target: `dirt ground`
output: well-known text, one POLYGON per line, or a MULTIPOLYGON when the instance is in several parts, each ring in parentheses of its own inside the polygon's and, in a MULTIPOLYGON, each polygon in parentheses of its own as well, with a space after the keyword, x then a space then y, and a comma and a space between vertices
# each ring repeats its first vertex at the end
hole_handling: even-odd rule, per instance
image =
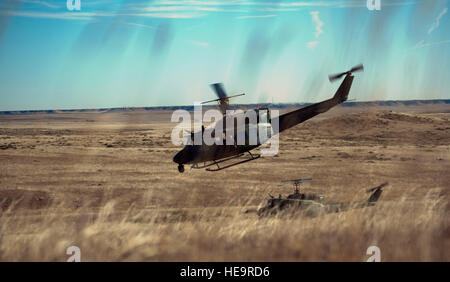
POLYGON ((449 199, 450 193, 450 105, 406 107, 338 107, 280 134, 279 154, 217 172, 186 168, 184 175, 178 172, 172 157, 180 148, 171 144, 170 135, 175 123, 170 123, 170 111, 93 111, 83 112, 0 115, 0 261, 64 261, 68 259, 66 249, 70 246, 79 246, 83 261, 365 261, 367 247, 374 245, 381 249, 381 261, 450 261, 449 199), (303 191, 323 194, 328 201, 359 201, 367 198, 366 189, 385 182, 389 182, 376 206, 312 218, 273 217, 260 219, 254 214, 243 213, 265 202, 268 193, 286 195, 292 191, 292 186, 278 186, 284 180, 309 177, 314 179, 304 185, 303 191))

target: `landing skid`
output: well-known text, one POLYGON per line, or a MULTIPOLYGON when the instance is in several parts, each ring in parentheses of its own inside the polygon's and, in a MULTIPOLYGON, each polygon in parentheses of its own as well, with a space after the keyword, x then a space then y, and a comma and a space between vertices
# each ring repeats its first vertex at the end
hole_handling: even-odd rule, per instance
POLYGON ((243 156, 244 155, 243 153, 235 156, 234 156, 219 160, 220 161, 214 161, 210 163, 204 163, 203 165, 199 165, 198 163, 192 165, 191 168, 192 169, 200 169, 209 167, 216 164, 224 162, 229 160, 243 156))
POLYGON ((220 167, 219 164, 233 159, 238 158, 244 155, 244 153, 234 156, 217 161, 214 161, 211 163, 200 166, 198 164, 194 164, 191 168, 197 169, 206 168, 207 171, 218 171, 237 165, 251 161, 255 160, 261 157, 258 153, 254 155, 248 151, 250 158, 234 163, 220 167), (216 167, 218 168, 209 168, 214 165, 218 166, 216 167))

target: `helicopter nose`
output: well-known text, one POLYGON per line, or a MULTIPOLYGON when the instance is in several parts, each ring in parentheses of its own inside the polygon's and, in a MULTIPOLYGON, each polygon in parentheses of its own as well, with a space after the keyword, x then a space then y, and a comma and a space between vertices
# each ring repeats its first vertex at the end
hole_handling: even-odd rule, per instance
POLYGON ((181 162, 180 163, 181 159, 181 155, 182 151, 179 151, 173 158, 173 162, 178 163, 180 164, 181 162))
POLYGON ((184 149, 182 150, 180 150, 173 158, 173 160, 175 163, 182 164, 186 162, 185 160, 186 158, 186 150, 184 149))

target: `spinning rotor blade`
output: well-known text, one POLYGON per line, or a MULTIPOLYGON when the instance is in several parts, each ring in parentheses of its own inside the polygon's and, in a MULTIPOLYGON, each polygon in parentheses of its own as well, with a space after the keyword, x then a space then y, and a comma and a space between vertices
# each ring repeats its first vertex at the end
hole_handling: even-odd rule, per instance
POLYGON ((388 185, 388 182, 386 182, 378 186, 371 188, 367 189, 366 192, 369 193, 374 191, 378 189, 380 189, 388 185))
POLYGON ((200 104, 204 104, 216 101, 227 100, 230 98, 236 97, 238 96, 242 96, 246 94, 244 93, 240 94, 234 95, 231 96, 228 96, 225 98, 224 99, 222 98, 215 99, 203 102, 200 104))
POLYGON ((289 182, 300 183, 304 183, 312 180, 312 178, 309 178, 305 179, 297 179, 289 180, 289 182))
POLYGON ((354 73, 352 72, 363 71, 364 69, 364 68, 362 64, 360 64, 350 69, 349 71, 336 74, 330 75, 329 74, 329 78, 330 82, 332 82, 340 78, 345 75, 350 74, 354 73))
POLYGON ((220 99, 226 99, 227 97, 227 95, 225 91, 222 83, 213 83, 215 84, 211 84, 211 86, 218 97, 220 99))
POLYGON ((201 104, 209 103, 211 102, 218 101, 219 103, 219 107, 222 113, 225 114, 227 109, 228 109, 228 102, 230 98, 245 95, 244 93, 231 96, 227 96, 222 83, 215 83, 210 85, 213 90, 217 96, 219 98, 203 102, 201 104))
POLYGON ((358 65, 352 68, 349 72, 351 73, 359 71, 363 71, 364 69, 363 65, 361 64, 358 65))
POLYGON ((346 72, 341 73, 332 75, 329 75, 329 79, 331 83, 332 82, 340 78, 346 74, 348 73, 346 72))

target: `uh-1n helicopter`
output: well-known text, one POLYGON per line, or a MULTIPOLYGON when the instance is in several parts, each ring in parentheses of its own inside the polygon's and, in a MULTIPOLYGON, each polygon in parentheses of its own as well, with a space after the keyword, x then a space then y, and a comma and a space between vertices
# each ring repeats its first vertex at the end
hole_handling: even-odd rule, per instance
MULTIPOLYGON (((218 144, 207 145, 203 143, 198 145, 189 143, 173 157, 173 161, 178 164, 178 170, 180 173, 184 172, 184 164, 192 164, 191 168, 198 169, 206 168, 209 171, 216 171, 257 159, 261 156, 250 152, 250 151, 262 145, 273 136, 281 132, 307 120, 317 115, 325 112, 333 107, 346 101, 354 78, 353 73, 362 70, 364 65, 360 64, 345 72, 329 76, 330 83, 345 76, 345 78, 332 98, 318 103, 312 104, 303 108, 271 118, 269 108, 263 108, 256 109, 258 116, 264 111, 266 117, 265 121, 258 119, 255 124, 248 124, 246 119, 246 127, 252 126, 264 130, 269 131, 268 138, 258 138, 256 144, 250 144, 247 142, 241 145, 234 142, 233 145, 227 144, 218 145, 218 144), (250 158, 220 167, 219 164, 242 156, 248 152, 250 158), (272 128, 270 124, 278 124, 278 128, 272 128), (210 168, 215 165, 218 168, 210 168)), ((241 94, 232 96, 228 96, 219 82, 211 85, 219 99, 203 102, 206 103, 217 101, 224 117, 216 123, 225 124, 224 128, 236 126, 235 123, 230 124, 226 124, 227 117, 226 113, 229 106, 228 101, 230 98, 245 95, 241 94)), ((202 125, 202 130, 197 132, 191 132, 190 136, 191 140, 198 134, 203 136, 205 129, 202 125)), ((235 138, 236 134, 235 135, 230 138, 235 138)))
POLYGON ((306 216, 313 217, 330 213, 335 213, 360 208, 374 206, 380 197, 384 187, 388 185, 387 182, 375 187, 366 190, 367 193, 371 193, 368 199, 357 202, 325 202, 323 195, 312 193, 300 193, 299 185, 313 179, 309 178, 307 179, 299 179, 289 180, 294 186, 294 192, 286 197, 284 197, 280 194, 277 198, 269 194, 266 204, 257 210, 247 210, 246 213, 255 212, 261 217, 275 215, 282 212, 284 214, 296 214, 300 213, 306 216))

